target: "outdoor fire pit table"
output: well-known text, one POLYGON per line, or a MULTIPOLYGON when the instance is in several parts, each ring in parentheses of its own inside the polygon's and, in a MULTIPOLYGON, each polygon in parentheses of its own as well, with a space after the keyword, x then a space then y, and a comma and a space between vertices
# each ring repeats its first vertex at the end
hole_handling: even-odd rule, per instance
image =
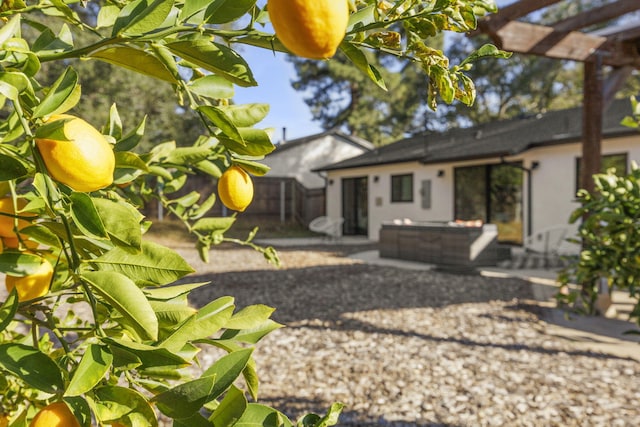
POLYGON ((380 256, 386 258, 392 258, 433 264, 442 269, 455 270, 472 270, 480 266, 495 266, 498 260, 497 226, 493 224, 484 224, 475 221, 453 222, 417 222, 406 220, 397 220, 383 223, 380 233, 380 256))

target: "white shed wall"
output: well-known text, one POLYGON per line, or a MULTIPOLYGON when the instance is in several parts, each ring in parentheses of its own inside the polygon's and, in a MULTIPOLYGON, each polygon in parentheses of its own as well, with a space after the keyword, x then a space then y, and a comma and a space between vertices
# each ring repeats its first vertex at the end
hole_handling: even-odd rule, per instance
POLYGON ((363 154, 366 150, 331 135, 327 135, 322 138, 281 151, 276 150, 265 158, 262 162, 271 168, 267 176, 272 177, 294 177, 307 188, 323 188, 326 182, 320 175, 310 170, 363 154))

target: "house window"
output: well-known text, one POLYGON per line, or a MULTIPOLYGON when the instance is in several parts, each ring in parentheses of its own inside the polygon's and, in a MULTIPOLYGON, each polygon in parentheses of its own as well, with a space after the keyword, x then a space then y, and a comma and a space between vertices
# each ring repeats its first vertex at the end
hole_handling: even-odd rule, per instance
MULTIPOLYGON (((602 156, 601 161, 601 173, 605 173, 609 168, 615 168, 615 175, 622 176, 627 174, 627 153, 621 153, 617 154, 611 154, 602 156)), ((577 157, 576 160, 576 191, 584 187, 581 177, 581 158, 577 157)))
POLYGON ((521 244, 523 238, 522 215, 523 172, 521 162, 505 164, 481 165, 475 166, 454 168, 454 211, 455 219, 466 220, 481 220, 485 222, 496 224, 498 231, 498 241, 521 244))
POLYGON ((391 202, 413 202, 413 174, 406 174, 402 175, 391 175, 391 202))

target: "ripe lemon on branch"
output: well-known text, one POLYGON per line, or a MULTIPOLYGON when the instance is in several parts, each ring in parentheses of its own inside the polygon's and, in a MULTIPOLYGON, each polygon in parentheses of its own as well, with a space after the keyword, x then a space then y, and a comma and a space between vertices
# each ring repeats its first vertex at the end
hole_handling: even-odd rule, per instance
POLYGON ((47 406, 37 413, 28 427, 80 427, 79 423, 67 405, 63 402, 56 402, 47 406))
POLYGON ((35 142, 49 174, 56 180, 67 185, 76 191, 87 192, 95 191, 108 186, 113 182, 113 174, 115 166, 115 157, 111 146, 100 132, 82 119, 66 114, 64 115, 54 115, 47 121, 47 125, 51 124, 52 133, 43 135, 37 132, 35 142), (61 121, 61 127, 55 128, 55 121, 61 121))
MULTIPOLYGON (((0 198, 0 238, 9 240, 14 239, 18 239, 14 228, 16 211, 15 210, 13 201, 11 197, 0 198)), ((31 224, 27 220, 20 218, 17 222, 17 228, 21 229, 31 224)), ((16 202, 18 209, 22 209, 27 203, 22 199, 18 199, 16 202)))
POLYGON ((19 301, 22 302, 41 297, 47 294, 54 270, 50 262, 43 258, 42 258, 39 267, 31 274, 21 277, 6 275, 5 284, 8 292, 15 288, 17 292, 19 301))
POLYGON ((218 181, 218 195, 223 204, 229 209, 241 212, 247 208, 253 199, 254 191, 253 183, 248 173, 240 167, 235 165, 228 168, 222 175, 218 181))
POLYGON ((271 22, 278 38, 291 52, 299 56, 314 59, 324 59, 332 57, 345 36, 349 18, 349 11, 348 0, 268 0, 267 6, 271 22))

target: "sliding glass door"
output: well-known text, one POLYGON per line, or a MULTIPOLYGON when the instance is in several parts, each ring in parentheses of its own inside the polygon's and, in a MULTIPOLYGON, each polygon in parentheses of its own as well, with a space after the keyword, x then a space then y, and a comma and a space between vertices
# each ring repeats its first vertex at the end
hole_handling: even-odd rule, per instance
POLYGON ((523 204, 522 200, 523 190, 523 171, 520 163, 511 163, 507 164, 484 165, 455 168, 455 219, 466 220, 480 219, 484 222, 496 224, 498 228, 498 239, 503 242, 508 242, 520 244, 523 240, 523 204))

